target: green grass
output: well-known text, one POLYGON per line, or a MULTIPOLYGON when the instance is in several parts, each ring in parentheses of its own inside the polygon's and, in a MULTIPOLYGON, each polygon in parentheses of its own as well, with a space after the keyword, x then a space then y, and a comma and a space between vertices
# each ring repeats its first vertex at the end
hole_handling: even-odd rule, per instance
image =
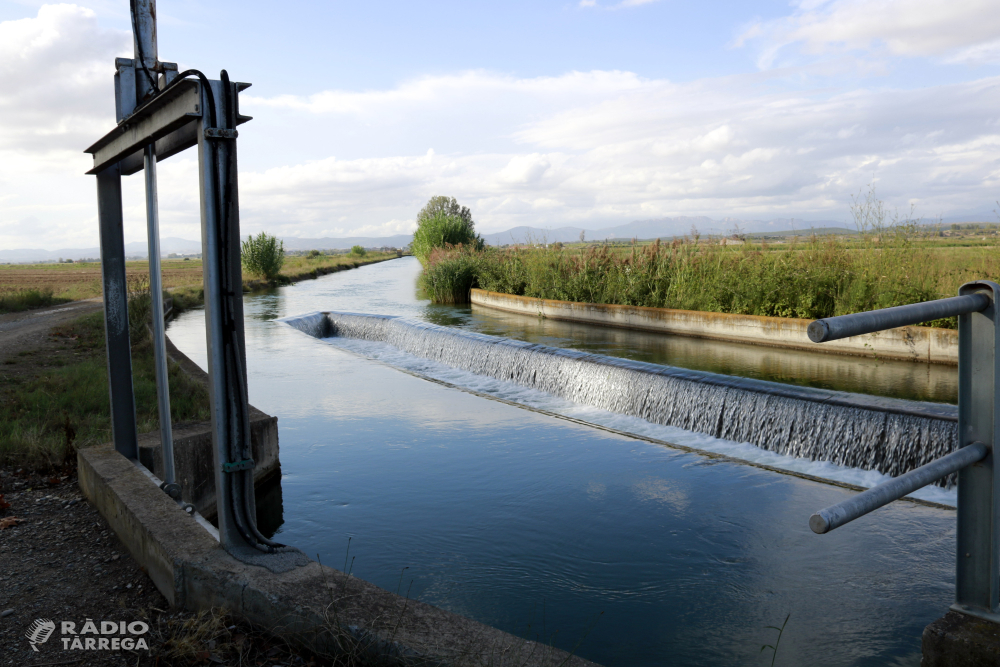
MULTIPOLYGON (((35 374, 8 376, 0 389, 0 464, 42 469, 61 465, 73 456, 74 449, 110 441, 110 414, 103 317, 103 313, 92 313, 54 330, 52 339, 72 346, 71 360, 66 361, 66 355, 52 355, 53 364, 43 367, 36 363, 47 355, 44 349, 24 356, 23 363, 40 367, 35 374)), ((141 337, 132 347, 133 379, 139 433, 159 429, 153 354, 150 339, 141 337)), ((207 390, 201 384, 191 379, 172 361, 169 366, 172 422, 204 420, 209 418, 207 390)))
MULTIPOLYGON (((781 244, 748 241, 732 244, 688 240, 628 246, 597 245, 584 248, 532 247, 500 249, 488 248, 480 253, 463 248, 436 252, 429 259, 419 284, 433 301, 450 303, 464 301, 470 287, 517 295, 558 300, 811 319, 871 310, 955 295, 959 286, 968 280, 1000 278, 1000 255, 995 247, 940 248, 925 243, 906 226, 850 238, 827 236, 781 244)), ((955 327, 954 319, 935 321, 932 326, 955 327)))
POLYGON ((0 291, 0 313, 15 312, 44 307, 67 302, 71 299, 54 297, 52 289, 8 289, 0 291))

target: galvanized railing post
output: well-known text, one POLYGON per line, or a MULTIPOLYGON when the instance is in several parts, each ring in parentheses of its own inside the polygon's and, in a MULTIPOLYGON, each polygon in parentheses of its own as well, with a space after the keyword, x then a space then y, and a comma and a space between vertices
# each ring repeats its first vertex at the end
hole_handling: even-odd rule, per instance
POLYGON ((168 493, 176 499, 180 499, 180 488, 176 485, 169 388, 168 362, 166 353, 162 279, 161 273, 156 172, 156 156, 154 144, 148 144, 144 150, 144 174, 145 178, 150 291, 153 344, 161 440, 161 455, 163 466, 163 482, 168 493))
POLYGON ((959 448, 978 441, 988 446, 989 454, 979 462, 964 468, 959 472, 957 533, 956 602, 952 609, 994 620, 1000 620, 1000 489, 1000 475, 995 474, 995 458, 998 442, 997 422, 1000 411, 998 384, 1000 380, 1000 330, 998 326, 1000 285, 986 280, 962 285, 960 295, 983 294, 989 296, 992 304, 984 310, 959 316, 959 415, 958 426, 959 448))

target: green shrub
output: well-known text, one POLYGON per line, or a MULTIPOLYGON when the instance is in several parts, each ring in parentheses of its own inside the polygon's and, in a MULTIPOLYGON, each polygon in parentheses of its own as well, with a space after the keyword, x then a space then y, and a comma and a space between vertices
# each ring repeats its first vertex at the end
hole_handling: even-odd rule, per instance
POLYGON ((152 303, 149 279, 145 274, 131 274, 126 277, 127 301, 127 307, 129 323, 129 335, 131 344, 133 348, 149 339, 149 331, 146 323, 151 323, 152 303))
POLYGON ((309 259, 313 259, 322 255, 322 253, 316 249, 312 249, 307 253, 306 258, 309 259))
POLYGON ((257 237, 250 236, 242 244, 242 261, 244 269, 252 275, 269 280, 274 280, 278 275, 284 263, 285 253, 283 242, 274 237, 261 232, 257 237))
POLYGON ((53 290, 48 288, 40 289, 20 289, 0 288, 0 313, 21 311, 31 309, 44 307, 69 301, 69 299, 54 297, 53 290))
POLYGON ((435 303, 468 303, 470 289, 477 286, 477 277, 481 256, 480 252, 469 246, 460 246, 455 248, 435 249, 431 251, 425 268, 418 280, 418 287, 435 303))
POLYGON ((364 257, 367 253, 364 247, 357 245, 353 245, 350 251, 350 254, 360 257, 364 257))
POLYGON ((417 216, 417 226, 411 246, 412 253, 426 266, 431 252, 435 249, 442 249, 451 246, 470 246, 478 250, 484 248, 484 242, 475 231, 475 227, 470 210, 466 207, 459 205, 455 199, 442 196, 434 196, 417 216))

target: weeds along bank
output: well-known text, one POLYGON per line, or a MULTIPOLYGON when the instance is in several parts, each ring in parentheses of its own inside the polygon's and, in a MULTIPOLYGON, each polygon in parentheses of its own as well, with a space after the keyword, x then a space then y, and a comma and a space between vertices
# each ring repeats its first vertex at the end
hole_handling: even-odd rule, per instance
MULTIPOLYGON (((605 244, 572 248, 559 246, 476 250, 461 246, 435 250, 429 254, 419 284, 433 301, 443 303, 466 303, 470 288, 544 299, 812 319, 888 307, 955 295, 959 286, 968 280, 1000 277, 1000 255, 994 247, 935 248, 907 227, 878 235, 863 235, 859 238, 815 237, 783 244, 729 240, 724 244, 687 239, 624 247, 605 244)), ((929 326, 955 327, 955 321, 939 320, 929 326)))

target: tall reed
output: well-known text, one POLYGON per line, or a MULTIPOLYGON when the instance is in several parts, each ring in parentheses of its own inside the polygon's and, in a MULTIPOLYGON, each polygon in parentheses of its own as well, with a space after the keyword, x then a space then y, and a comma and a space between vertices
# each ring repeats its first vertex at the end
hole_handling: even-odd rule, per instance
MULTIPOLYGON (((942 262, 933 248, 918 244, 914 226, 898 225, 876 231, 868 230, 854 238, 813 237, 784 244, 743 242, 733 245, 682 240, 623 248, 603 244, 576 251, 554 248, 488 248, 480 253, 466 248, 450 248, 434 252, 420 281, 434 301, 460 303, 470 287, 537 298, 810 319, 883 308, 953 295, 960 284, 968 280, 1000 275, 1000 263, 995 252, 971 250, 960 268, 942 262)), ((954 327, 954 320, 929 323, 935 326, 954 327)))

